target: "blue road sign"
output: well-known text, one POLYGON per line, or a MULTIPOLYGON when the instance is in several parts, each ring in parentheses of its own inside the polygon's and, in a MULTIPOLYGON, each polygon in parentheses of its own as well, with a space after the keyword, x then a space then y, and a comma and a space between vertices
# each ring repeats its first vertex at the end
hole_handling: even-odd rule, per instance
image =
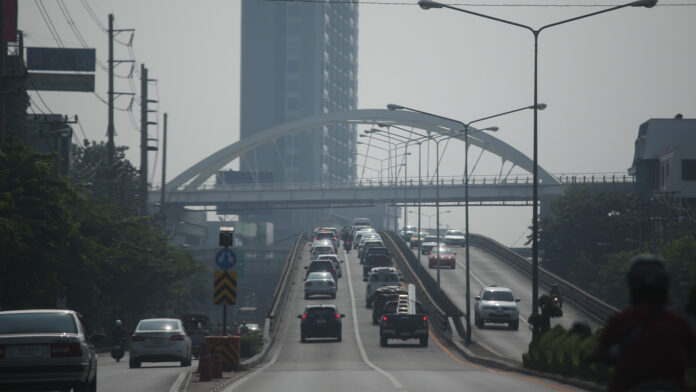
POLYGON ((216 263, 219 268, 223 270, 227 270, 231 269, 235 267, 237 261, 237 257, 234 251, 228 248, 223 248, 225 249, 220 249, 216 255, 216 263))

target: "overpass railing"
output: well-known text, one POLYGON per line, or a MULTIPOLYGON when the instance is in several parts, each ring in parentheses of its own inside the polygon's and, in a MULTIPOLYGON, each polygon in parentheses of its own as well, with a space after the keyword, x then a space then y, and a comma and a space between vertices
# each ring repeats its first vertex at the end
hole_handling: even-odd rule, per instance
MULTIPOLYGON (((223 189, 227 188, 236 191, 251 190, 255 191, 264 190, 305 190, 328 189, 381 188, 417 187, 419 183, 418 177, 390 179, 375 178, 365 178, 346 181, 337 181, 317 183, 217 183, 213 180, 203 184, 197 189, 202 190, 223 189)), ((634 183, 635 177, 622 172, 608 172, 604 173, 562 173, 553 175, 559 184, 601 184, 634 183)), ((517 184, 524 185, 533 183, 532 176, 526 175, 503 176, 497 175, 470 175, 469 184, 474 186, 479 185, 504 185, 517 184)), ((457 186, 464 185, 466 179, 462 176, 440 176, 440 186, 457 186)), ((436 186, 435 178, 420 178, 420 186, 436 186)), ((155 191, 161 188, 156 184, 149 189, 155 191)), ((185 189, 184 185, 179 189, 185 189)))
POLYGON ((397 265, 408 281, 415 284, 418 298, 430 317, 430 325, 437 331, 450 338, 452 333, 449 322, 450 317, 458 333, 463 338, 466 334, 461 318, 464 314, 444 292, 440 290, 432 276, 424 270, 416 257, 408 246, 398 235, 390 231, 379 232, 383 238, 387 238, 386 244, 390 249, 397 265))
POLYGON ((303 248, 303 246, 307 240, 306 233, 303 232, 298 235, 288 256, 284 267, 282 271, 277 285, 273 295, 273 299, 268 311, 267 316, 266 325, 270 325, 269 334, 271 338, 275 337, 277 327, 280 321, 280 315, 282 314, 288 293, 292 285, 291 280, 291 274, 295 267, 297 259, 300 257, 300 252, 303 248))
MULTIPOLYGON (((538 270, 539 283, 549 289, 555 282, 563 294, 563 300, 571 303, 597 322, 605 323, 610 316, 619 310, 584 291, 571 283, 540 267, 538 270)), ((492 239, 481 235, 470 233, 470 245, 479 247, 515 268, 530 279, 532 278, 532 263, 526 258, 511 250, 507 247, 492 239)))

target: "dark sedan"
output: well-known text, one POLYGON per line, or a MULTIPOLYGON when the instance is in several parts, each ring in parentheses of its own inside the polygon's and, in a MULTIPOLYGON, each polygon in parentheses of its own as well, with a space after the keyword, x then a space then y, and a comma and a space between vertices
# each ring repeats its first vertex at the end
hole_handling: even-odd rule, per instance
POLYGON ((330 337, 335 338, 338 342, 342 341, 342 319, 345 315, 339 313, 335 305, 307 305, 303 314, 297 315, 301 320, 301 342, 305 342, 309 338, 323 338, 330 337))

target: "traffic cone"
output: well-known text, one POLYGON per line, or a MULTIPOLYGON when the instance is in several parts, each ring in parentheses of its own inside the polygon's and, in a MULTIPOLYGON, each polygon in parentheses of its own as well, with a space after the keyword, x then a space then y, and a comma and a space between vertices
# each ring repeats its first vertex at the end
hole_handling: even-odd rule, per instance
POLYGON ((199 381, 211 381, 211 352, 210 347, 207 342, 203 342, 201 346, 200 353, 198 370, 199 376, 199 381))

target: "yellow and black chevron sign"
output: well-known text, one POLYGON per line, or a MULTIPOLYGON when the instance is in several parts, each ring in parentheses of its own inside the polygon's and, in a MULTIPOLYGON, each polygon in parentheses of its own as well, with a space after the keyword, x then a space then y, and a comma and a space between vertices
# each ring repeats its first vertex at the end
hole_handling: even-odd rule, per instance
POLYGON ((237 280, 237 271, 214 271, 214 304, 231 305, 236 305, 237 280))

